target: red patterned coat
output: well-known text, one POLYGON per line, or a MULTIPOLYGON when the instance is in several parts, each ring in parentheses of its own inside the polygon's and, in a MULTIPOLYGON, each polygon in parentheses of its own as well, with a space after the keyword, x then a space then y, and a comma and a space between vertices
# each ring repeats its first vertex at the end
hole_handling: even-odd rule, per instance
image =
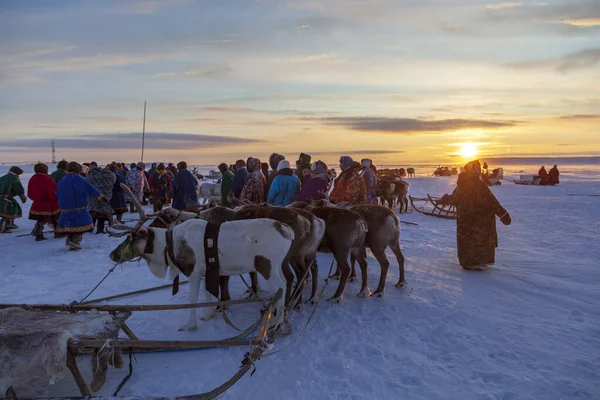
POLYGON ((55 194, 57 188, 57 184, 50 175, 42 173, 36 173, 30 180, 28 186, 27 195, 33 202, 30 209, 30 217, 35 216, 47 216, 49 217, 60 214, 60 210, 57 198, 55 194))

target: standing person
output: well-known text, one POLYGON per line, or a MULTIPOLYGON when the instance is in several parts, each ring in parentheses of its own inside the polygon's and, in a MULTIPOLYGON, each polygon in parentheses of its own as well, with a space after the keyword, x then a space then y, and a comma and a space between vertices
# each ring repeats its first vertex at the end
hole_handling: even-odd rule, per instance
POLYGON ((171 189, 171 179, 167 173, 165 165, 161 163, 155 170, 155 172, 150 174, 150 182, 149 182, 151 190, 151 202, 153 205, 153 211, 156 212, 160 211, 167 202, 167 198, 168 194, 171 189))
POLYGON ((548 176, 548 183, 551 185, 555 185, 560 183, 559 178, 560 173, 557 167, 557 165, 554 165, 552 169, 549 171, 548 176))
POLYGON ((298 177, 294 175, 293 171, 290 166, 289 161, 285 160, 281 160, 277 168, 277 175, 273 181, 268 194, 267 203, 279 206, 286 206, 294 202, 300 190, 300 181, 298 177))
POLYGON ((236 171, 232 183, 231 187, 231 191, 236 199, 240 199, 242 191, 246 182, 248 175, 248 171, 246 168, 246 162, 240 159, 236 161, 236 171))
MULTIPOLYGON (((143 202, 144 191, 149 189, 148 183, 143 172, 144 165, 141 161, 136 164, 132 164, 129 172, 126 178, 126 184, 130 189, 137 200, 141 203, 143 202)), ((134 202, 130 200, 130 213, 136 213, 134 202)))
POLYGON ((342 171, 334 183, 334 187, 329 199, 333 203, 347 202, 356 205, 366 203, 366 187, 364 179, 359 175, 353 160, 348 156, 342 156, 340 159, 340 168, 342 171))
POLYGON ((57 229, 58 233, 67 234, 66 245, 69 250, 78 250, 82 249, 81 242, 83 233, 93 230, 94 224, 91 216, 88 210, 88 198, 92 197, 109 203, 108 199, 95 187, 80 175, 82 169, 81 165, 75 162, 69 162, 67 168, 68 173, 58 184, 56 193, 61 211, 57 229))
POLYGON ((189 201, 194 203, 198 203, 197 190, 198 182, 191 172, 187 168, 187 162, 182 161, 177 164, 178 171, 172 183, 173 199, 172 208, 179 210, 187 210, 186 202, 189 201))
POLYGON ((266 180, 270 176, 269 167, 269 165, 270 164, 262 162, 264 163, 261 163, 261 170, 266 180))
POLYGON ((500 216, 500 221, 505 225, 511 225, 511 218, 507 210, 503 208, 486 184, 480 178, 480 166, 479 161, 472 161, 467 164, 458 179, 456 188, 450 196, 446 195, 441 199, 444 203, 455 205, 457 212, 457 247, 459 263, 465 269, 474 269, 479 270, 495 263, 495 248, 499 246, 496 229, 496 216, 500 216))
POLYGON ((540 185, 548 185, 549 181, 549 177, 547 171, 546 171, 544 166, 542 166, 538 173, 538 175, 540 179, 540 185))
POLYGON ((9 233, 11 229, 15 229, 19 228, 14 223, 14 219, 22 217, 22 209, 14 197, 19 197, 24 204, 28 198, 25 195, 25 191, 20 181, 19 176, 24 172, 19 166, 12 166, 7 174, 0 178, 0 233, 9 233))
POLYGON ((327 198, 327 194, 329 190, 331 179, 329 174, 327 165, 320 160, 311 165, 311 173, 304 176, 304 184, 297 198, 298 201, 306 201, 304 202, 316 201, 327 198))
POLYGON ((308 173, 310 173, 311 163, 311 159, 312 159, 310 155, 305 153, 300 153, 299 158, 296 162, 296 175, 300 180, 301 184, 303 184, 304 175, 308 173))
POLYGON ((221 205, 226 207, 230 206, 227 199, 230 192, 231 192, 231 188, 234 176, 234 175, 229 169, 226 163, 222 163, 217 167, 222 174, 221 187, 221 205))
POLYGON ((34 166, 35 173, 28 183, 27 195, 33 202, 30 209, 29 215, 29 219, 36 221, 34 229, 34 234, 36 241, 46 240, 43 234, 44 224, 51 224, 55 232, 55 239, 59 236, 57 233, 58 220, 60 215, 60 209, 56 195, 57 184, 54 180, 48 173, 48 165, 39 163, 34 166))
POLYGON ((56 171, 54 171, 51 175, 51 176, 55 183, 57 183, 67 174, 66 170, 68 162, 66 160, 62 160, 58 162, 56 171))
POLYGON ((266 187, 266 192, 268 193, 270 189, 270 187, 273 181, 277 175, 277 169, 280 162, 280 161, 285 160, 285 156, 277 153, 272 153, 269 158, 269 164, 272 170, 268 177, 267 176, 266 187))
POLYGON ((89 203, 89 210, 93 220, 93 224, 97 225, 96 234, 103 234, 106 222, 112 223, 113 210, 110 203, 115 182, 117 178, 108 168, 99 168, 96 162, 92 162, 86 178, 90 184, 98 189, 103 195, 102 201, 98 200, 95 196, 90 196, 89 203), (107 199, 110 201, 105 201, 107 199))
POLYGON ((125 179, 122 173, 118 164, 114 163, 110 165, 110 170, 115 176, 115 181, 112 190, 112 196, 110 200, 110 204, 116 218, 119 223, 123 223, 122 219, 122 215, 127 211, 127 207, 125 199, 125 194, 120 184, 125 184, 125 179))
POLYGON ((371 168, 372 162, 370 159, 362 159, 361 162, 362 172, 361 170, 361 175, 365 182, 366 188, 366 199, 368 203, 377 203, 376 186, 377 188, 377 178, 375 174, 371 168))
POLYGON ((141 162, 140 161, 137 165, 141 170, 145 180, 146 184, 143 188, 142 191, 142 198, 141 205, 148 205, 148 199, 150 192, 150 188, 148 183, 149 181, 150 173, 145 169, 146 167, 145 163, 141 162), (141 168, 140 166, 141 163, 141 168))
POLYGON ((256 158, 250 158, 248 165, 248 176, 241 193, 241 199, 257 204, 265 202, 265 194, 266 180, 260 169, 261 161, 256 158))

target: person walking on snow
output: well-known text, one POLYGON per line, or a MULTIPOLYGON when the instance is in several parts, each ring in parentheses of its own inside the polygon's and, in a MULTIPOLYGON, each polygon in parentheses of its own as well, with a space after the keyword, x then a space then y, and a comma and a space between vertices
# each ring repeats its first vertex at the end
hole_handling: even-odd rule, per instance
POLYGON ((14 219, 22 217, 22 209, 14 197, 19 197, 24 204, 27 199, 24 189, 19 178, 23 171, 19 166, 12 166, 7 174, 0 178, 0 233, 9 233, 11 229, 15 229, 19 228, 14 223, 14 219))
POLYGON ((66 170, 68 162, 65 160, 60 160, 62 161, 58 162, 56 171, 54 171, 51 175, 52 179, 58 184, 59 181, 67 174, 66 170))
POLYGON ((246 167, 246 162, 240 159, 236 161, 236 171, 232 183, 231 188, 231 192, 235 198, 239 199, 241 198, 241 194, 248 176, 248 171, 246 167))
POLYGON ((29 219, 36 221, 34 229, 34 234, 36 241, 40 241, 45 240, 43 233, 44 225, 51 224, 55 232, 55 238, 61 236, 57 233, 58 221, 60 214, 60 209, 56 195, 57 185, 53 178, 48 173, 48 165, 39 163, 34 166, 35 175, 29 181, 28 186, 27 195, 33 202, 30 209, 29 215, 29 219))
POLYGON ((90 184, 98 189, 103 194, 104 198, 100 201, 94 196, 90 196, 89 201, 89 209, 94 225, 97 223, 96 234, 103 234, 106 222, 110 224, 112 223, 113 210, 109 201, 112 199, 113 188, 117 178, 108 168, 99 168, 96 162, 92 162, 86 178, 90 184), (108 198, 108 202, 103 200, 108 198))
POLYGON ((69 250, 78 250, 82 249, 81 242, 83 233, 92 231, 94 227, 92 217, 88 211, 89 197, 95 198, 109 204, 109 200, 96 188, 80 175, 82 169, 81 165, 75 162, 69 162, 67 168, 68 173, 58 184, 56 194, 61 211, 58 223, 57 233, 67 234, 66 245, 69 250))
POLYGON ((289 161, 283 160, 279 162, 277 169, 277 175, 273 181, 268 193, 267 202, 268 204, 272 204, 278 206, 286 206, 294 202, 300 190, 300 181, 298 177, 294 175, 293 171, 290 167, 289 161))
POLYGON ((231 192, 231 188, 234 177, 234 175, 229 169, 226 163, 222 163, 217 167, 222 174, 221 187, 221 205, 225 207, 229 207, 230 205, 227 199, 230 192, 231 192))
POLYGON ((511 225, 511 215, 504 209, 485 183, 480 178, 480 165, 478 159, 465 165, 464 171, 458 177, 457 186, 451 195, 444 195, 440 201, 446 204, 455 205, 457 212, 457 248, 459 263, 464 269, 475 270, 480 270, 495 263, 495 250, 498 245, 498 240, 496 228, 496 216, 500 217, 500 221, 505 225, 511 225))
POLYGON ((555 185, 560 183, 559 179, 559 175, 560 175, 558 168, 557 170, 557 165, 554 165, 552 169, 549 171, 548 176, 548 183, 551 185, 555 185))

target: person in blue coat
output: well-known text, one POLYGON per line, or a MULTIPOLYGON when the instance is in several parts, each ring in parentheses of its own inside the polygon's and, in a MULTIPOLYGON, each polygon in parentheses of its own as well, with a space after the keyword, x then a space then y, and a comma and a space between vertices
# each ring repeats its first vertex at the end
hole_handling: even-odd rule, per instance
POLYGON ((197 190, 198 182, 191 172, 187 168, 187 162, 182 161, 177 164, 178 171, 174 178, 172 183, 173 197, 172 208, 179 210, 187 210, 186 203, 187 201, 195 203, 198 203, 197 190))
POLYGON ((116 177, 116 180, 113 186, 112 192, 112 196, 110 202, 115 215, 118 222, 122 224, 122 215, 128 210, 123 189, 120 185, 125 183, 125 178, 121 171, 116 163, 112 163, 110 166, 110 171, 114 173, 116 177))
POLYGON ((267 199, 267 203, 279 206, 286 206, 295 201, 300 189, 300 179, 295 175, 290 167, 289 161, 283 160, 279 162, 277 169, 277 175, 273 181, 269 190, 267 199))
POLYGON ((67 168, 67 175, 62 178, 58 184, 56 194, 61 211, 56 232, 60 234, 67 234, 66 245, 69 250, 81 250, 81 246, 82 234, 92 230, 94 226, 93 220, 88 210, 88 197, 95 198, 104 202, 110 202, 99 190, 80 175, 82 169, 81 165, 75 162, 69 162, 67 168))
POLYGON ((231 191, 234 197, 239 199, 244 186, 248 176, 248 172, 246 166, 246 162, 243 160, 237 160, 235 166, 236 164, 236 170, 231 186, 231 191))

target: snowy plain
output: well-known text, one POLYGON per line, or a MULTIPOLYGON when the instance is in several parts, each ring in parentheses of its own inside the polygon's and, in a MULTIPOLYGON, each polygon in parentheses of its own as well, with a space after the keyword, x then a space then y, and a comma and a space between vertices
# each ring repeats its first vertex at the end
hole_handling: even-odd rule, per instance
MULTIPOLYGON (((540 165, 513 166, 505 167, 505 181, 492 190, 512 216, 512 226, 498 225, 499 243, 495 265, 482 272, 461 270, 456 257, 455 222, 428 217, 411 210, 399 218, 419 225, 402 225, 401 243, 405 258, 407 288, 395 289, 398 276, 397 262, 391 253, 385 298, 358 299, 359 283, 348 284, 344 301, 338 306, 323 300, 306 332, 285 351, 257 362, 254 376, 246 375, 220 398, 235 399, 600 399, 600 197, 577 195, 600 195, 600 166, 563 166, 559 187, 519 186, 510 182, 521 173, 534 173, 540 165)), ((85 234, 81 252, 67 252, 62 239, 36 243, 31 236, 17 237, 32 230, 33 221, 26 220, 30 202, 23 206, 23 218, 16 221, 20 228, 11 234, 0 235, 0 303, 69 303, 86 295, 112 266, 107 254, 122 241, 105 235, 85 234)), ((120 396, 178 396, 209 391, 231 377, 237 370, 247 348, 228 348, 135 355, 133 376, 121 391, 120 396)), ((200 340, 226 338, 237 333, 220 319, 200 323, 198 332, 177 332, 177 328, 188 318, 187 310, 163 312, 138 312, 129 319, 130 328, 142 339, 200 340)), ((117 268, 91 297, 95 298, 169 283, 153 277, 144 263, 130 263, 117 268)), ((411 182, 412 196, 451 194, 456 178, 431 178, 422 168, 411 182)), ((187 303, 188 288, 184 285, 175 297, 167 290, 114 301, 110 304, 162 304, 187 303)), ((230 307, 230 316, 238 326, 247 326, 259 316, 259 304, 230 307)), ((301 312, 292 314, 293 334, 276 340, 273 350, 281 349, 301 331, 312 310, 307 304, 301 312)), ((70 375, 45 392, 27 394, 64 396, 80 394, 70 375)), ((109 369, 107 383, 97 395, 111 395, 127 372, 127 367, 120 370, 109 369)), ((332 255, 319 253, 320 282, 328 273, 332 255)), ((376 260, 369 256, 369 280, 373 289, 380 273, 376 260)), ((242 298, 245 288, 240 279, 231 278, 232 297, 242 298)), ((90 378, 89 358, 80 362, 84 376, 90 378)), ((33 173, 30 165, 21 179, 25 185, 33 173)), ((324 297, 332 296, 336 281, 325 289, 324 297)), ((5 174, 9 166, 0 166, 0 173, 5 174)))

